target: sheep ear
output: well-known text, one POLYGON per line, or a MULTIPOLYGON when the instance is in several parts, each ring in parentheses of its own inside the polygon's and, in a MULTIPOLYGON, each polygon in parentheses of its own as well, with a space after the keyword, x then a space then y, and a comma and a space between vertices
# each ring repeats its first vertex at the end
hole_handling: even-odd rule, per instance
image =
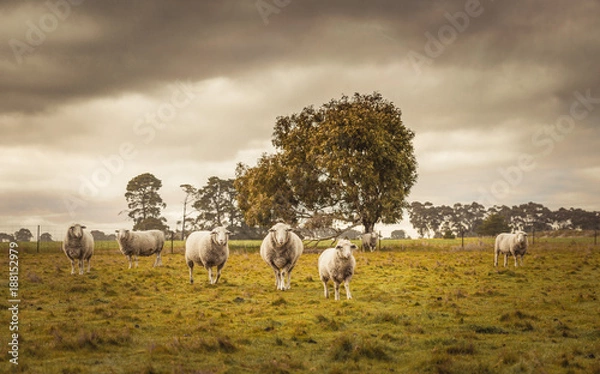
POLYGON ((115 230, 115 233, 119 233, 119 230, 115 230))
POLYGON ((358 247, 354 244, 352 244, 350 248, 352 249, 350 250, 356 250, 357 248, 358 247))
POLYGON ((87 227, 82 225, 81 228, 84 229, 87 227))
POLYGON ((231 231, 227 230, 226 229, 226 234, 230 235, 233 233, 231 231))

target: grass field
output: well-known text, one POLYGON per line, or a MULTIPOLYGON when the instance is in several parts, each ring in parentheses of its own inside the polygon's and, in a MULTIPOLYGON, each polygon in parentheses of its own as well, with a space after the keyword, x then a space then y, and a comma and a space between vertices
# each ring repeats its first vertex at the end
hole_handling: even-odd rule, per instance
MULTIPOLYGON (((3 372, 50 373, 467 373, 600 373, 600 308, 599 295, 600 247, 592 244, 593 238, 557 238, 540 240, 528 250, 523 268, 494 269, 491 240, 469 239, 462 250, 460 240, 383 241, 383 251, 371 253, 356 252, 357 270, 351 285, 354 300, 325 300, 316 267, 318 250, 303 254, 292 276, 292 289, 286 292, 276 291, 273 273, 257 254, 258 242, 231 242, 232 253, 218 285, 209 286, 205 270, 196 269, 195 285, 190 285, 180 242, 174 242, 174 253, 170 254, 170 242, 165 245, 162 268, 152 268, 153 258, 142 258, 138 269, 127 270, 127 262, 112 243, 97 243, 91 274, 71 276, 69 262, 52 242, 35 254, 35 247, 22 247, 19 256, 19 319, 20 351, 18 367, 9 363, 7 354, 1 365, 3 372)), ((2 345, 7 348, 9 312, 3 311, 2 345)), ((7 272, 3 270, 3 285, 8 292, 7 272)), ((8 269, 8 258, 4 256, 1 267, 8 269)), ((7 253, 7 243, 2 243, 3 252, 7 253)))

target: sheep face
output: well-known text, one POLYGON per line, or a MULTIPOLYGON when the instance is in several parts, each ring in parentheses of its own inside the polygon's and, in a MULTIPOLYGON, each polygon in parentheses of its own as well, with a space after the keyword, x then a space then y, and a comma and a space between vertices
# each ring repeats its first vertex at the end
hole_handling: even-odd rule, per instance
POLYGON ((86 227, 79 224, 74 224, 70 226, 69 231, 69 236, 75 239, 81 239, 83 236, 83 229, 87 228, 86 227))
POLYGON ((129 236, 130 230, 125 229, 121 229, 119 230, 115 230, 117 240, 125 239, 129 236))
POLYGON ((341 239, 343 240, 339 240, 335 248, 336 250, 336 256, 341 259, 346 260, 352 257, 352 251, 357 249, 356 245, 349 241, 350 240, 341 239))
POLYGON ((293 231, 289 225, 282 223, 277 223, 269 230, 276 246, 279 247, 283 246, 287 242, 289 237, 289 232, 293 231))
POLYGON ((232 233, 223 227, 217 227, 211 231, 212 240, 217 244, 220 246, 222 246, 226 245, 228 241, 228 236, 232 233))
POLYGON ((522 246, 526 245, 527 243, 527 235, 525 232, 521 231, 520 231, 516 233, 516 239, 518 244, 522 246))

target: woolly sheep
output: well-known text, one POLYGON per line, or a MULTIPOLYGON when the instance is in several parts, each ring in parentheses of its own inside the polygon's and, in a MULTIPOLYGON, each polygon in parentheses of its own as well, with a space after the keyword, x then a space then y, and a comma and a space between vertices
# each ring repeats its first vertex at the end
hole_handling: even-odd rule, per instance
POLYGON ((81 276, 84 272, 84 261, 87 260, 88 264, 88 268, 87 272, 89 273, 91 267, 90 262, 94 249, 94 240, 92 235, 88 232, 83 230, 87 227, 79 224, 73 224, 68 229, 62 245, 62 249, 71 262, 72 269, 71 274, 75 274, 75 260, 78 260, 79 272, 81 276))
POLYGON ((506 233, 502 233, 498 235, 495 241, 494 252, 494 266, 498 266, 498 257, 500 253, 504 254, 504 267, 507 267, 508 257, 511 254, 514 258, 516 268, 517 266, 517 257, 520 256, 521 267, 523 264, 523 257, 527 250, 527 234, 522 231, 518 231, 513 234, 506 233))
POLYGON ((208 272, 208 276, 210 284, 216 284, 220 278, 222 269, 229 258, 228 237, 231 233, 224 227, 218 227, 210 231, 194 232, 187 237, 186 244, 185 260, 189 269, 190 283, 193 284, 193 268, 195 263, 204 267, 208 272), (212 267, 217 267, 217 274, 215 279, 213 279, 212 267))
POLYGON ((150 256, 156 253, 156 259, 153 267, 162 266, 161 252, 163 248, 165 240, 163 231, 158 230, 136 231, 121 229, 116 231, 116 239, 119 245, 121 251, 127 258, 129 262, 128 270, 132 268, 132 258, 135 258, 136 267, 139 267, 138 256, 150 256))
POLYGON ((347 299, 352 299, 349 283, 354 273, 356 265, 356 261, 351 251, 358 249, 357 246, 348 240, 344 239, 340 239, 335 248, 328 248, 319 256, 318 265, 319 275, 324 287, 324 292, 325 298, 329 298, 328 281, 331 279, 334 284, 335 294, 335 300, 340 300, 340 286, 343 282, 346 292, 347 299))
POLYGON ((293 232, 291 227, 284 223, 277 223, 271 228, 261 244, 260 253, 263 260, 274 270, 276 281, 276 289, 284 291, 291 288, 291 273, 303 251, 303 245, 301 239, 293 232), (285 279, 287 274, 287 284, 285 279))
POLYGON ((378 234, 374 233, 366 233, 361 236, 362 246, 362 250, 369 249, 372 253, 376 248, 377 246, 378 234))

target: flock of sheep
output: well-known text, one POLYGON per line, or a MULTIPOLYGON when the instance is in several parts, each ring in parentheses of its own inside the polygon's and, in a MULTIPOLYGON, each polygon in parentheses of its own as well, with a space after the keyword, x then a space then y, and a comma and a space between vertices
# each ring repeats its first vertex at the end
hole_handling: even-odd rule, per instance
MULTIPOLYGON (((291 274, 299 258, 303 252, 303 242, 292 230, 290 225, 283 223, 275 223, 263 240, 260 249, 261 258, 274 270, 277 290, 290 290, 291 282, 291 274)), ((229 257, 228 238, 231 233, 224 227, 218 227, 210 231, 194 231, 187 239, 185 245, 185 262, 189 269, 189 281, 193 284, 193 269, 195 265, 203 266, 207 270, 210 284, 216 284, 229 257), (216 268, 216 274, 214 277, 212 268, 216 268)), ((335 300, 340 300, 340 286, 344 284, 347 300, 352 298, 349 284, 357 264, 352 252, 358 247, 347 239, 340 239, 335 246, 322 252, 318 259, 319 277, 323 284, 325 298, 329 297, 328 283, 331 279, 334 285, 335 300)), ((156 254, 155 266, 162 266, 161 252, 165 241, 163 232, 158 230, 136 231, 122 229, 116 231, 120 251, 127 257, 130 270, 134 258, 138 267, 138 256, 149 256, 156 254)), ((69 227, 63 243, 63 251, 71 262, 72 269, 71 274, 75 274, 75 261, 78 261, 80 276, 84 271, 84 261, 88 263, 88 273, 90 269, 90 260, 93 254, 94 242, 92 235, 81 224, 74 224, 69 227)), ((504 266, 506 268, 509 254, 513 256, 516 268, 518 256, 523 266, 523 257, 527 249, 527 233, 520 231, 513 234, 501 234, 497 236, 494 247, 494 266, 498 266, 498 255, 504 254, 504 266)), ((362 240, 363 248, 374 250, 377 243, 377 234, 364 234, 362 240)))

